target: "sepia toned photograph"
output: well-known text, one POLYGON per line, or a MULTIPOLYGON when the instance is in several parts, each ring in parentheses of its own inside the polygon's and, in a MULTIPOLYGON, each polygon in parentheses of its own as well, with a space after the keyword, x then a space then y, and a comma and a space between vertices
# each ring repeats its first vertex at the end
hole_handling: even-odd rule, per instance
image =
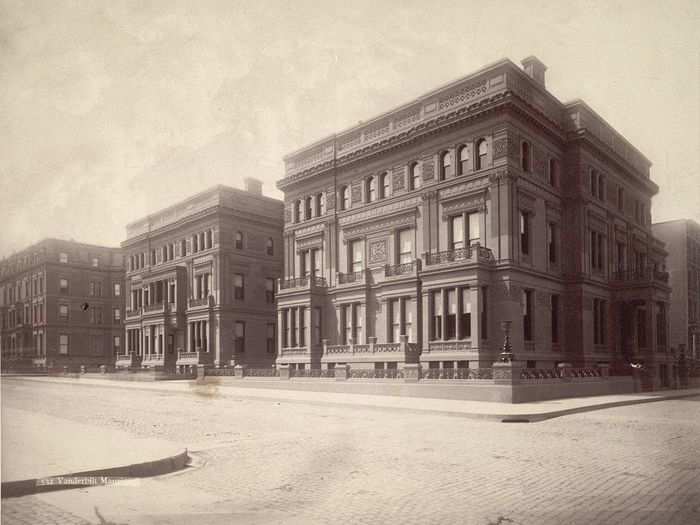
POLYGON ((1 522, 8 525, 314 525, 319 524, 592 525, 700 525, 700 3, 689 0, 372 1, 246 0, 0 0, 0 294, 1 522))

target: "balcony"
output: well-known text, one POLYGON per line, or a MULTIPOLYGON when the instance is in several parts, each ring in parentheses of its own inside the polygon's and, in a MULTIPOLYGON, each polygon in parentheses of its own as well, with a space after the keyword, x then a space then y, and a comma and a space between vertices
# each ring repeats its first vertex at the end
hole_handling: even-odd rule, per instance
POLYGON ((153 313, 164 313, 164 304, 163 302, 159 302, 157 303, 156 303, 145 305, 143 310, 144 314, 153 313))
POLYGON ((409 362, 417 362, 418 355, 417 350, 417 344, 407 342, 407 337, 402 335, 400 342, 384 343, 376 343, 376 337, 368 337, 369 344, 355 344, 355 343, 336 345, 328 345, 327 340, 323 340, 323 362, 365 362, 386 361, 409 362))
POLYGON ((317 290, 321 291, 327 289, 327 283, 325 278, 317 276, 307 276, 303 277, 298 277, 287 279, 279 279, 279 293, 285 293, 306 290, 312 291, 317 290))
POLYGON ((293 357, 308 356, 310 355, 310 351, 308 346, 301 346, 297 347, 288 347, 282 348, 280 353, 280 357, 293 357))
POLYGON ((394 265, 385 265, 385 277, 404 276, 415 275, 417 271, 420 271, 420 260, 413 260, 413 261, 405 263, 394 265))
POLYGON ((455 340, 453 341, 430 341, 426 349, 422 350, 424 355, 436 353, 436 354, 455 353, 461 353, 471 351, 471 340, 455 340))
POLYGON ((360 270, 362 271, 347 273, 337 273, 337 282, 339 285, 352 284, 363 284, 367 281, 366 276, 366 270, 360 270))
POLYGON ((208 307, 213 305, 214 301, 214 297, 210 295, 205 297, 197 298, 190 298, 188 301, 188 308, 208 307))
POLYGON ((118 368, 122 368, 139 367, 141 363, 141 356, 135 353, 131 353, 127 354, 121 354, 117 355, 115 365, 118 368))
POLYGON ((127 310, 125 315, 127 319, 132 319, 139 318, 141 315, 141 308, 138 308, 134 310, 127 310))
POLYGON ((435 253, 426 253, 424 256, 426 266, 470 263, 474 264, 483 263, 490 263, 494 261, 493 252, 489 249, 476 244, 470 247, 443 251, 435 253))
POLYGON ((196 351, 178 351, 178 356, 176 364, 178 366, 183 365, 187 365, 210 364, 212 361, 212 353, 201 349, 196 351))
POLYGON ((645 268, 628 270, 619 270, 612 273, 611 281, 622 284, 650 284, 655 282, 658 283, 668 284, 669 278, 669 273, 650 266, 645 268))
POLYGON ((141 365, 147 367, 164 366, 164 353, 152 353, 144 355, 142 360, 141 365))

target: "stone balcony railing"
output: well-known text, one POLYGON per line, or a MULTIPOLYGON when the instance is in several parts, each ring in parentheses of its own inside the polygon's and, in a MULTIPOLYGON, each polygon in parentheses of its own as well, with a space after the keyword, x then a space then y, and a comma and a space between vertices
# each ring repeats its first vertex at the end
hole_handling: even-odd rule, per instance
POLYGON ((348 284, 352 284, 356 283, 359 284, 367 282, 366 274, 366 270, 362 270, 357 272, 343 273, 337 273, 337 283, 340 285, 348 284))
POLYGON ((323 289, 327 288, 327 282, 325 278, 316 276, 306 276, 304 277, 298 277, 286 279, 280 279, 278 286, 280 292, 295 290, 305 290, 323 289))
POLYGON ((650 266, 645 268, 637 269, 623 269, 612 272, 611 281, 622 283, 646 283, 657 282, 667 284, 669 280, 669 273, 650 266))
POLYGON ((286 357, 293 356, 295 357, 308 355, 310 354, 310 350, 308 346, 298 346, 296 347, 283 347, 280 353, 280 357, 286 357))
POLYGON ((471 351, 471 340, 455 340, 449 341, 430 341, 425 349, 423 349, 423 354, 442 353, 457 353, 471 351))
POLYGON ((177 363, 178 365, 187 364, 204 364, 209 363, 212 359, 212 353, 205 350, 201 348, 195 351, 178 351, 177 363))
POLYGON ((141 314, 141 308, 138 308, 134 310, 127 310, 126 313, 126 317, 127 319, 138 318, 141 314))
POLYGON ((392 265, 385 265, 385 277, 391 277, 396 276, 416 274, 421 268, 421 260, 412 260, 414 261, 392 265))
POLYGON ((409 343, 406 335, 400 335, 400 342, 384 343, 376 343, 376 337, 368 337, 368 344, 358 344, 351 341, 349 344, 329 345, 326 339, 322 340, 323 357, 348 355, 361 357, 365 355, 371 356, 377 354, 384 354, 384 356, 395 355, 402 360, 407 360, 414 356, 417 357, 417 345, 414 343, 409 343))
POLYGON ((490 263, 494 261, 494 257, 492 252, 489 248, 481 247, 478 243, 469 247, 443 251, 435 253, 425 253, 423 257, 427 266, 442 264, 463 263, 490 263))
POLYGON ((159 302, 157 303, 149 304, 144 306, 144 313, 164 312, 164 304, 163 302, 159 302))
POLYGON ((209 295, 204 297, 198 298, 190 298, 188 301, 188 307, 191 308, 206 306, 211 306, 213 303, 213 296, 209 295))
POLYGON ((164 361, 164 353, 151 353, 149 354, 145 354, 143 357, 142 361, 143 363, 154 362, 159 362, 164 361))
POLYGON ((141 356, 137 354, 132 352, 133 353, 118 354, 116 358, 116 366, 138 366, 141 361, 141 356))

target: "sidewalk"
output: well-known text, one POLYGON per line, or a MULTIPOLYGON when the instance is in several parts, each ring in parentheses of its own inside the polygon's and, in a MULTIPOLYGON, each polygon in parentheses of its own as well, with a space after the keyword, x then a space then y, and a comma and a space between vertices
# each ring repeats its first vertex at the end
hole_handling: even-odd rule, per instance
POLYGON ((126 388, 187 393, 204 396, 225 396, 274 400, 303 403, 354 406, 387 410, 402 410, 417 413, 437 413, 455 416, 509 422, 535 422, 565 415, 612 407, 688 397, 700 396, 700 388, 617 395, 571 398, 519 404, 426 398, 310 391, 285 389, 283 384, 274 385, 269 381, 257 381, 239 380, 198 383, 194 381, 176 381, 152 383, 117 382, 85 377, 71 378, 50 378, 29 377, 15 380, 79 384, 87 386, 122 389, 126 388))
POLYGON ((183 467, 185 460, 185 447, 161 440, 137 438, 128 433, 74 422, 39 413, 2 407, 2 487, 3 497, 66 488, 72 481, 58 482, 51 485, 42 485, 35 480, 43 478, 80 474, 84 476, 111 476, 142 477, 166 473, 183 467))

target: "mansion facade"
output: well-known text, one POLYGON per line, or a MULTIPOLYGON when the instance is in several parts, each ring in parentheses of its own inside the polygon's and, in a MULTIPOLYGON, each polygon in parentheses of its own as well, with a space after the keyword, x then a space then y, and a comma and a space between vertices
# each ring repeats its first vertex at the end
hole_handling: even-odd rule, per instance
POLYGON ((545 66, 533 56, 518 67, 507 58, 366 122, 305 147, 285 158, 286 174, 277 184, 284 193, 284 272, 278 288, 278 364, 298 368, 332 368, 342 363, 357 367, 395 369, 416 362, 427 368, 489 368, 498 358, 504 338, 502 321, 512 321, 511 338, 515 359, 542 369, 565 361, 577 366, 642 364, 652 385, 666 385, 672 372, 667 340, 669 289, 664 246, 651 232, 651 199, 659 187, 649 178, 650 162, 583 101, 562 103, 545 89, 545 66))
POLYGON ((275 283, 282 274, 282 202, 262 195, 262 185, 258 180, 249 178, 245 180, 245 190, 217 186, 127 225, 127 240, 122 243, 126 268, 126 287, 125 344, 123 353, 117 357, 116 366, 153 368, 171 371, 198 365, 212 366, 243 365, 258 367, 272 366, 275 355, 275 283))

